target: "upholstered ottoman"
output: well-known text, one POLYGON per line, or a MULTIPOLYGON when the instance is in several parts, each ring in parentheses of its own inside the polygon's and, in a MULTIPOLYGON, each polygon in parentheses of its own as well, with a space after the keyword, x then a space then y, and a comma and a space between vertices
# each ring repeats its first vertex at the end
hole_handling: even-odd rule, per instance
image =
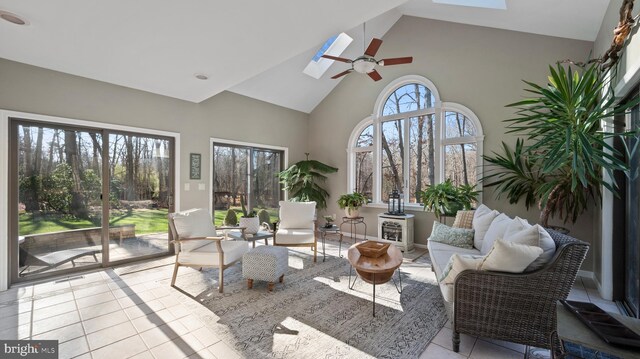
POLYGON ((284 247, 270 246, 260 246, 251 250, 243 255, 242 266, 243 278, 247 279, 247 285, 248 289, 252 288, 254 280, 268 281, 268 290, 272 291, 276 281, 283 282, 285 273, 288 266, 288 249, 284 247))

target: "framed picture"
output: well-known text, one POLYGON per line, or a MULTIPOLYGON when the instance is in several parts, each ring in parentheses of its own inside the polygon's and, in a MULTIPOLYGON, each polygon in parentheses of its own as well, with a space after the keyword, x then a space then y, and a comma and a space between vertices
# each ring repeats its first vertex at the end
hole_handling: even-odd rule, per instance
POLYGON ((190 156, 190 179, 193 180, 200 180, 201 178, 201 154, 197 153, 191 153, 190 156))

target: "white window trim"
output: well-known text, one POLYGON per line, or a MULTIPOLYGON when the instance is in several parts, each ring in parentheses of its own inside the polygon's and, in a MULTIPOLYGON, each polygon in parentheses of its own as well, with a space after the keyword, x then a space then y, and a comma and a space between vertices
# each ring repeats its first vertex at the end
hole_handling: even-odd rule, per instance
MULTIPOLYGON (((8 122, 10 118, 22 118, 47 123, 80 126, 78 127, 101 128, 109 130, 115 130, 168 137, 173 137, 175 142, 174 147, 175 156, 174 163, 175 182, 174 201, 174 207, 176 212, 180 210, 180 195, 181 191, 180 174, 180 133, 151 129, 75 119, 6 110, 0 109, 0 154, 0 173, 5 174, 0 177, 0 192, 8 194, 9 154, 8 122)), ((8 214, 9 210, 7 201, 0 201, 0 263, 9 263, 8 242, 9 237, 8 224, 8 214)), ((0 292, 7 289, 9 284, 9 267, 6 265, 0 265, 0 292)))
MULTIPOLYGON (((483 165, 482 159, 484 136, 481 123, 475 113, 465 106, 454 102, 442 102, 437 89, 431 81, 421 75, 408 75, 399 78, 387 85, 380 93, 375 102, 373 114, 359 122, 354 128, 349 138, 347 152, 348 173, 347 174, 349 191, 353 191, 355 187, 355 153, 372 151, 373 160, 372 203, 367 204, 368 207, 379 208, 386 208, 387 204, 381 201, 382 195, 380 185, 382 158, 379 152, 381 140, 380 127, 382 122, 403 119, 425 115, 432 115, 436 118, 434 131, 437 135, 434 142, 437 149, 437 154, 435 158, 435 166, 438 170, 435 180, 439 183, 444 181, 445 172, 442 166, 444 162, 444 152, 442 148, 446 145, 476 143, 478 163, 476 170, 477 179, 481 178, 483 165), (395 114, 382 116, 386 100, 398 89, 410 83, 417 83, 429 88, 434 98, 434 107, 395 114), (452 138, 445 138, 443 122, 443 116, 446 111, 458 112, 467 117, 472 122, 477 135, 452 138), (374 141, 373 146, 363 147, 356 147, 357 141, 362 131, 372 124, 374 141)), ((407 199, 409 194, 405 192, 405 209, 414 211, 423 209, 419 203, 408 203, 407 199)), ((403 173, 409 173, 409 168, 403 168, 403 173)), ((408 186, 408 178, 404 178, 406 188, 408 186)), ((409 126, 404 126, 405 132, 409 132, 409 126)), ((409 167, 409 161, 405 161, 404 167, 409 167)), ((477 185, 481 193, 481 181, 477 185)), ((478 199, 482 202, 482 193, 478 199)), ((405 133, 405 138, 409 136, 405 133)))
MULTIPOLYGON (((230 145, 251 147, 274 150, 283 151, 284 155, 283 162, 283 167, 288 169, 288 147, 277 146, 273 145, 264 144, 247 142, 210 137, 209 154, 210 163, 209 164, 210 169, 209 178, 209 213, 214 214, 213 205, 214 171, 213 160, 214 156, 213 149, 213 144, 225 144, 230 145)), ((288 200, 288 192, 284 190, 284 200, 288 200)))

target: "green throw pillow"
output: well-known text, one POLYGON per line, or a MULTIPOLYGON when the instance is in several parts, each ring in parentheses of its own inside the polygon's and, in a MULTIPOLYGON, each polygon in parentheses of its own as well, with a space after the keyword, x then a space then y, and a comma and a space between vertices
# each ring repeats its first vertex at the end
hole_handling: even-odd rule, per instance
POLYGON ((462 248, 473 249, 474 229, 455 228, 442 224, 437 221, 434 221, 432 232, 429 240, 446 244, 462 248))

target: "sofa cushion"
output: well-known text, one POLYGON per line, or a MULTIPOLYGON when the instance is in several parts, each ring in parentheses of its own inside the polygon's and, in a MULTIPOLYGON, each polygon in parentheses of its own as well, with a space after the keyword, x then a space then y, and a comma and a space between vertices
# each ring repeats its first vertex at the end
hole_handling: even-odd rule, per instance
POLYGON ((452 227, 457 228, 461 228, 472 229, 473 218, 475 213, 475 210, 459 210, 456 214, 456 216, 453 224, 452 227))
POLYGON ((450 227, 437 221, 434 221, 431 235, 429 239, 430 241, 443 243, 462 248, 473 248, 474 231, 473 229, 457 228, 450 227))
POLYGON ((521 273, 544 251, 540 247, 515 243, 501 239, 497 239, 489 253, 485 257, 481 265, 481 270, 500 271, 500 272, 521 273))
POLYGON ((501 213, 492 221, 484 237, 480 250, 483 255, 485 255, 489 252, 493 245, 496 239, 500 238, 504 238, 505 233, 507 228, 511 222, 513 220, 505 214, 501 213))
POLYGON ((484 205, 480 205, 475 211, 473 220, 472 227, 475 231, 474 236, 474 246, 477 250, 482 248, 482 242, 487 231, 493 219, 499 215, 499 212, 491 209, 484 205))
POLYGON ((279 214, 280 221, 279 228, 304 228, 313 229, 313 222, 315 218, 316 202, 296 202, 280 201, 279 204, 280 207, 279 214))
POLYGON ((474 248, 466 249, 452 246, 442 243, 437 242, 433 242, 429 240, 427 246, 430 257, 434 271, 436 275, 436 279, 440 277, 451 256, 455 253, 461 254, 476 255, 480 255, 480 251, 474 248))

